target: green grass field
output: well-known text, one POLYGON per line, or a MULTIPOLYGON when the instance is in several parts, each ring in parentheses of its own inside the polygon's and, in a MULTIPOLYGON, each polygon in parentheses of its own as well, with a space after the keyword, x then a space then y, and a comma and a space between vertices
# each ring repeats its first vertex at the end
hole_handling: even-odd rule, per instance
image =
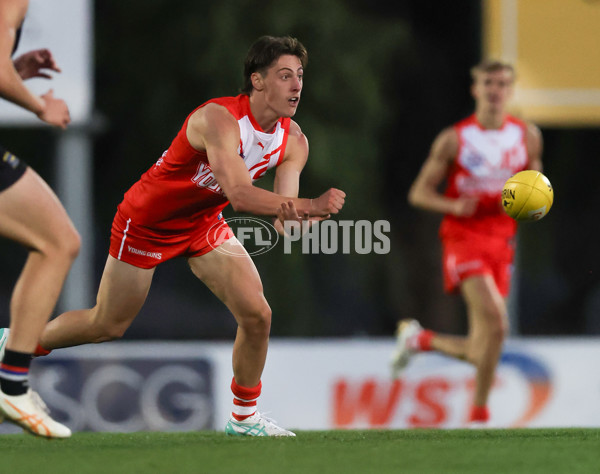
POLYGON ((14 474, 39 472, 44 474, 125 473, 318 473, 374 473, 591 473, 600 472, 600 429, 522 429, 518 430, 400 430, 310 431, 298 432, 297 438, 252 438, 230 437, 214 432, 172 433, 145 432, 130 434, 100 433, 78 433, 68 440, 47 440, 25 435, 0 435, 0 472, 14 474))

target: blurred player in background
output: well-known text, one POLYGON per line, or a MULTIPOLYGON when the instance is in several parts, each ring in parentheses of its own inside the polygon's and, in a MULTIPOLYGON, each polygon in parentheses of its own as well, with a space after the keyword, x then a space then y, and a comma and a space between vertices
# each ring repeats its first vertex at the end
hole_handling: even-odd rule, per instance
POLYGON ((49 323, 40 339, 39 355, 57 348, 113 340, 121 337, 139 312, 147 296, 157 264, 175 257, 185 257, 192 271, 230 310, 239 325, 233 349, 233 409, 225 430, 228 434, 256 436, 296 436, 257 412, 257 400, 261 393, 261 378, 266 358, 271 321, 271 310, 264 296, 262 284, 254 263, 222 218, 222 211, 230 202, 235 211, 279 218, 278 228, 284 220, 320 219, 339 212, 344 204, 345 193, 332 188, 316 199, 298 198, 300 174, 308 158, 308 141, 298 125, 291 118, 296 113, 303 85, 303 71, 307 58, 305 47, 294 38, 265 36, 257 40, 249 50, 244 67, 245 84, 241 95, 213 99, 195 109, 186 119, 180 131, 164 154, 126 193, 113 222, 109 255, 99 288, 96 306, 90 309, 66 312, 49 323), (273 193, 254 186, 253 182, 274 166, 276 170, 273 193), (219 232, 210 231, 219 225, 219 232))
POLYGON ((476 367, 476 381, 472 407, 469 416, 469 422, 484 423, 489 421, 488 398, 508 326, 507 309, 505 299, 508 295, 512 268, 516 222, 505 214, 501 206, 501 194, 504 183, 510 176, 524 169, 541 170, 542 138, 537 127, 509 115, 505 109, 513 91, 515 72, 511 65, 496 61, 484 61, 472 69, 472 94, 475 100, 474 114, 444 130, 434 140, 430 153, 409 191, 409 202, 414 206, 430 211, 444 214, 439 233, 442 244, 444 285, 447 292, 460 292, 466 304, 469 330, 466 337, 446 335, 423 329, 415 319, 398 322, 397 345, 391 360, 395 377, 405 367, 411 355, 417 352, 434 350, 471 363, 476 367), (438 189, 444 180, 447 188, 443 194, 438 189))
MULTIPOLYGON (((70 429, 51 419, 40 397, 28 387, 29 366, 40 336, 55 306, 66 276, 79 251, 80 239, 73 225, 55 194, 36 172, 7 150, 0 146, 0 235, 19 243, 28 249, 29 255, 12 293, 10 305, 10 335, 6 329, 0 330, 1 359, 0 370, 0 421, 5 419, 36 435, 61 438, 70 436, 70 429)), ((50 51, 44 49, 27 52, 12 61, 11 57, 17 48, 22 26, 28 7, 28 0, 0 0, 0 96, 5 99, 36 114, 41 121, 65 129, 70 121, 68 108, 64 101, 54 97, 52 90, 40 97, 34 94, 24 85, 23 80, 34 77, 50 78, 46 70, 60 72, 50 51)))

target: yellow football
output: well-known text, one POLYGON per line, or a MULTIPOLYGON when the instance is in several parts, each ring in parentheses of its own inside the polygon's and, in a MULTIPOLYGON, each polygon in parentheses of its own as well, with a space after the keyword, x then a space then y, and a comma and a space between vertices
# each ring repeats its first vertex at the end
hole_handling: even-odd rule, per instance
POLYGON ((526 170, 517 173, 507 180, 503 188, 502 197, 502 206, 505 212, 511 217, 518 221, 534 221, 542 219, 549 211, 553 203, 554 195, 552 186, 548 178, 538 171, 532 170, 526 170))

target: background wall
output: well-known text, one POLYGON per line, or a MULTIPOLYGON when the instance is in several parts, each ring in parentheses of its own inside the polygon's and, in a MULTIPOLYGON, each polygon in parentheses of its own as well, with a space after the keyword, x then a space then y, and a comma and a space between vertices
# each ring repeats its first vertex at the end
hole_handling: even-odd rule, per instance
MULTIPOLYGON (((423 353, 415 357, 399 379, 391 379, 387 362, 395 343, 392 337, 349 339, 275 339, 271 341, 268 360, 262 379, 264 388, 259 404, 278 416, 277 421, 287 427, 306 430, 351 429, 466 428, 474 389, 474 369, 468 364, 433 353, 423 353)), ((230 413, 231 341, 143 342, 112 342, 64 349, 37 360, 33 367, 33 383, 58 420, 76 431, 99 431, 128 432, 144 430, 163 431, 221 430, 230 413)), ((597 404, 600 375, 593 364, 600 355, 599 338, 529 338, 509 338, 499 364, 489 402, 491 417, 489 427, 596 427, 600 425, 600 411, 597 404)), ((0 433, 21 431, 16 427, 5 422, 0 427, 0 433)))
MULTIPOLYGON (((340 219, 390 219, 392 248, 390 255, 301 255, 284 255, 281 247, 255 258, 274 315, 273 336, 313 337, 390 336, 399 317, 417 317, 430 328, 458 333, 465 330, 464 308, 457 297, 442 294, 437 233, 439 217, 408 208, 405 196, 437 132, 471 112, 473 104, 469 94, 469 69, 482 55, 482 5, 475 1, 462 3, 461 8, 439 2, 410 0, 391 5, 371 1, 311 0, 296 3, 262 2, 260 8, 248 1, 213 2, 152 0, 110 1, 95 2, 95 107, 106 123, 94 138, 94 241, 83 243, 94 248, 96 277, 98 282, 106 259, 112 218, 125 190, 164 152, 189 112, 211 97, 236 94, 242 82, 242 63, 249 45, 261 34, 297 36, 310 51, 302 102, 295 118, 310 140, 311 152, 301 183, 301 196, 315 197, 333 185, 349 194, 340 219)), ((597 206, 597 157, 600 134, 596 127, 554 127, 543 126, 545 171, 555 187, 556 202, 549 216, 539 223, 521 226, 514 310, 517 330, 523 334, 600 334, 600 303, 597 206)), ((125 337, 131 339, 233 339, 236 324, 221 303, 195 279, 182 259, 159 266, 148 302, 125 337)), ((56 133, 45 129, 24 130, 1 128, 0 142, 33 166, 52 186, 55 182, 53 160, 56 133)), ((10 294, 26 253, 13 243, 1 241, 0 322, 7 325, 10 294)))

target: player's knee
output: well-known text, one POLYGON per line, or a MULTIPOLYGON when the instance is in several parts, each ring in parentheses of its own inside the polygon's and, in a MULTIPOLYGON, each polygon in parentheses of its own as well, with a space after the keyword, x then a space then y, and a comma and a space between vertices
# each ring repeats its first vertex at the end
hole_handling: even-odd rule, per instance
POLYGON ((97 343, 113 341, 122 338, 127 328, 128 327, 122 327, 118 325, 96 325, 95 332, 94 342, 97 343))
POLYGON ((67 230, 58 235, 54 236, 46 241, 39 250, 44 253, 47 257, 58 261, 62 261, 71 263, 75 260, 79 253, 81 245, 81 238, 78 232, 72 227, 68 227, 67 230))
POLYGON ((67 232, 62 240, 61 248, 60 250, 64 257, 71 261, 75 260, 79 253, 81 245, 81 238, 78 232, 74 228, 67 232))
POLYGON ((491 329, 491 337, 493 341, 502 344, 506 338, 508 333, 508 326, 505 320, 504 314, 503 316, 502 314, 496 322, 491 329))
POLYGON ((92 322, 93 342, 96 343, 106 342, 116 340, 122 338, 127 329, 130 324, 126 324, 112 321, 108 318, 104 317, 100 314, 99 307, 97 306, 92 309, 92 322))
POLYGON ((262 301, 259 301, 252 305, 250 305, 245 309, 244 314, 241 319, 240 326, 242 326, 246 333, 250 335, 263 338, 268 336, 270 332, 272 310, 263 297, 262 301))
POLYGON ((491 305, 485 309, 485 322, 486 320, 485 329, 486 337, 489 343, 501 344, 505 339, 508 330, 507 319, 503 308, 498 307, 491 305))
POLYGON ((496 347, 502 345, 505 339, 507 333, 504 326, 501 322, 493 322, 486 326, 484 335, 485 339, 485 345, 487 346, 496 347))
POLYGON ((493 326, 495 327, 490 328, 488 336, 488 341, 490 345, 497 346, 501 346, 505 339, 506 333, 502 325, 498 324, 493 326))

